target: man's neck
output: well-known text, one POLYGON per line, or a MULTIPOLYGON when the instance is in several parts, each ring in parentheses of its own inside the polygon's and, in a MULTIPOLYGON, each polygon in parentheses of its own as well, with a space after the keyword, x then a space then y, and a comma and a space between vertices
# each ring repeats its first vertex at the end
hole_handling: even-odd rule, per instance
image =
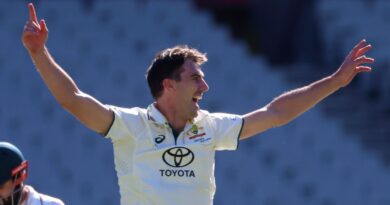
POLYGON ((183 130, 188 120, 188 119, 183 118, 174 106, 170 106, 167 104, 157 101, 156 103, 155 101, 155 106, 162 114, 166 119, 170 125, 172 129, 179 133, 183 130))

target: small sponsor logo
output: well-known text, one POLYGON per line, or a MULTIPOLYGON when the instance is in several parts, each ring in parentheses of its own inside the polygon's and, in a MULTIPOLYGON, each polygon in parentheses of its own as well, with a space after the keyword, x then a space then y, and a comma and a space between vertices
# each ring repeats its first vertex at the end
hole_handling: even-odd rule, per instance
POLYGON ((212 139, 210 138, 198 138, 193 141, 196 142, 204 143, 212 139))
POLYGON ((204 136, 207 134, 205 133, 200 133, 202 134, 197 134, 190 137, 189 138, 189 139, 193 139, 204 136))
POLYGON ((163 142, 165 139, 165 135, 159 135, 154 139, 155 143, 159 144, 163 142))

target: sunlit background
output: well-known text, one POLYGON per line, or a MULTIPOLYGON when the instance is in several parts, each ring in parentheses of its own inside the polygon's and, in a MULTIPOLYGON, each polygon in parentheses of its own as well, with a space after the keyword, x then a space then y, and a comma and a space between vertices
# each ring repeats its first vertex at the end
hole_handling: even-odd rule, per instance
MULTIPOLYGON (((376 59, 371 73, 359 76, 350 86, 339 91, 290 124, 270 130, 253 138, 240 142, 239 149, 233 152, 218 152, 216 159, 216 175, 217 189, 214 205, 225 205, 257 204, 266 205, 390 205, 390 74, 389 70, 390 44, 390 1, 378 0, 137 0, 130 1, 120 0, 103 1, 93 0, 35 0, 38 18, 45 18, 49 31, 49 39, 47 45, 57 61, 73 78, 82 90, 92 95, 104 103, 127 107, 145 107, 152 102, 144 75, 149 64, 157 51, 178 44, 187 44, 209 54, 209 62, 203 66, 210 89, 202 102, 203 108, 215 112, 225 112, 243 114, 263 106, 279 94, 327 76, 337 69, 351 48, 364 37, 374 46, 368 54, 376 59)), ((9 141, 20 148, 30 163, 30 175, 27 181, 39 191, 60 198, 68 205, 119 205, 119 189, 114 168, 112 145, 110 141, 84 127, 74 118, 57 104, 41 80, 20 40, 23 27, 28 18, 27 1, 0 0, 0 141, 9 141)))

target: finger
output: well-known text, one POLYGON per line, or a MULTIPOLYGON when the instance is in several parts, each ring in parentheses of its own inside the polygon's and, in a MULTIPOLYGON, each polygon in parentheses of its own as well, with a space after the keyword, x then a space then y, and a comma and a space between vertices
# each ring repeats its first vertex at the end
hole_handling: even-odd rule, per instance
POLYGON ((356 56, 360 56, 363 55, 373 47, 371 46, 373 45, 370 44, 366 45, 366 46, 362 48, 357 51, 356 56))
POLYGON ((39 30, 34 27, 27 24, 24 26, 24 34, 31 34, 36 35, 40 33, 40 30, 39 30))
POLYGON ((45 32, 46 34, 48 31, 48 29, 46 25, 45 20, 41 19, 43 20, 40 20, 40 25, 41 31, 45 32))
POLYGON ((24 30, 28 29, 26 30, 30 31, 39 32, 40 30, 40 25, 38 25, 35 23, 31 21, 27 21, 24 27, 24 30))
POLYGON ((29 12, 30 20, 34 22, 38 23, 37 17, 36 14, 35 9, 32 3, 30 3, 28 4, 29 12))
POLYGON ((40 30, 39 30, 34 27, 29 26, 25 26, 24 29, 26 31, 35 32, 39 33, 40 30))
POLYGON ((350 56, 354 58, 355 56, 356 58, 356 53, 366 44, 366 40, 364 39, 362 39, 357 45, 356 44, 352 50, 351 49, 350 56))
POLYGON ((27 21, 24 27, 24 30, 38 32, 40 31, 40 26, 35 23, 31 21, 27 21))
POLYGON ((40 34, 41 33, 31 30, 25 30, 25 33, 23 35, 27 36, 31 36, 31 35, 35 36, 39 36, 40 34))
POLYGON ((375 59, 368 57, 367 57, 363 55, 364 56, 361 56, 353 61, 358 64, 358 65, 368 63, 372 63, 376 60, 375 59))
POLYGON ((40 24, 36 22, 31 21, 30 20, 28 24, 32 27, 36 28, 36 29, 40 30, 40 24))
POLYGON ((372 70, 372 68, 368 66, 359 66, 356 68, 357 72, 371 72, 372 70))

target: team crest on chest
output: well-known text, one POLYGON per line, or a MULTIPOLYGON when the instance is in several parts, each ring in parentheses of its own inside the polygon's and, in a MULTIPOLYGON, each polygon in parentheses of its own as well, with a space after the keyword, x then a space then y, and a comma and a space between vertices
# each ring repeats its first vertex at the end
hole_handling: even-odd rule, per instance
POLYGON ((204 127, 197 126, 196 124, 193 124, 191 128, 186 132, 186 136, 188 136, 188 139, 194 142, 205 142, 210 140, 211 138, 207 136, 206 132, 202 131, 204 130, 204 127))

